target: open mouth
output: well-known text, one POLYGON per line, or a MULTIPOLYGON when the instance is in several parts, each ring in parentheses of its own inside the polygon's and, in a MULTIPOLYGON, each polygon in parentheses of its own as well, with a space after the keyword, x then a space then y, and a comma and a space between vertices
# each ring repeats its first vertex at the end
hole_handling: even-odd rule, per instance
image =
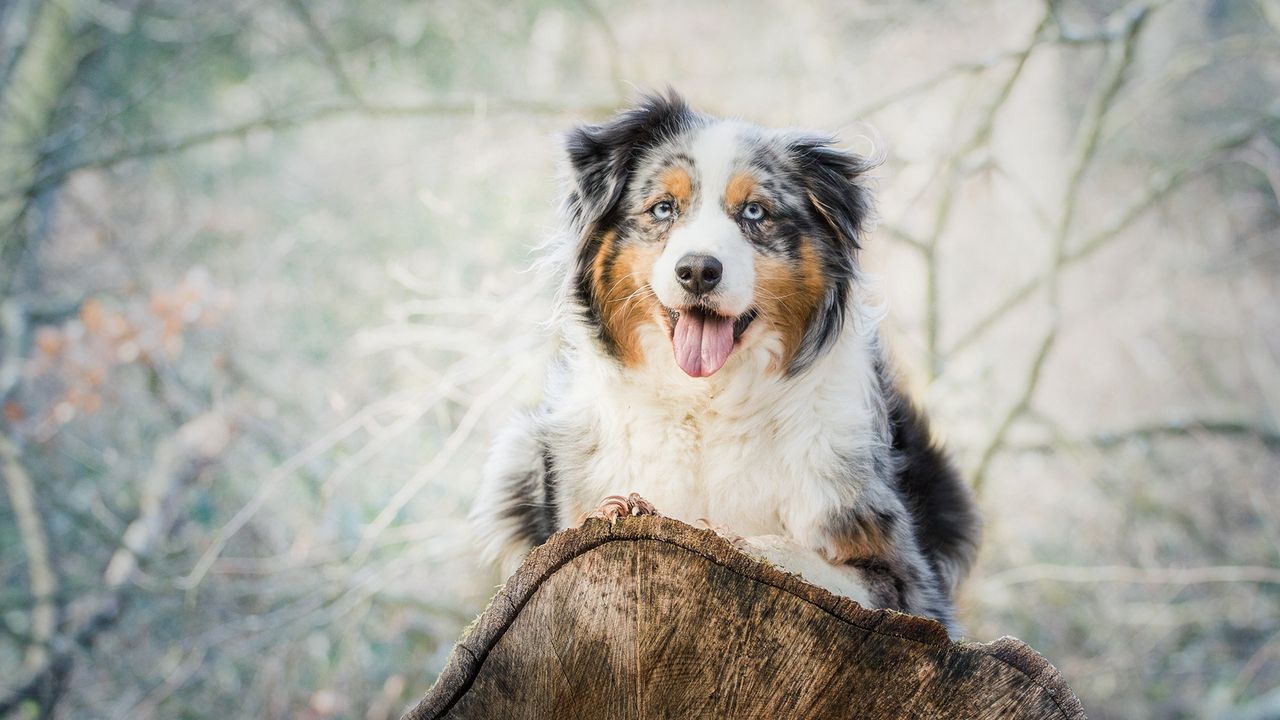
POLYGON ((740 337, 757 315, 753 309, 736 318, 726 317, 705 308, 695 306, 681 309, 666 308, 670 324, 675 360, 684 372, 692 377, 707 377, 715 373, 724 365, 740 337))

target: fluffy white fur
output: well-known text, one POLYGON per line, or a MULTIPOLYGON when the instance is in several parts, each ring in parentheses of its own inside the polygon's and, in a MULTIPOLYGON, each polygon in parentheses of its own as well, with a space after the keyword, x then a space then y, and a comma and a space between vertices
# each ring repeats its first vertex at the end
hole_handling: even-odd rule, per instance
MULTIPOLYGON (((673 362, 671 340, 656 322, 644 328, 644 368, 625 368, 600 352, 589 327, 566 316, 564 362, 552 371, 545 414, 538 418, 557 450, 557 476, 575 479, 559 486, 560 527, 574 526, 607 495, 639 492, 665 515, 696 525, 702 518, 744 536, 756 553, 841 595, 863 600, 868 596, 856 569, 828 564, 830 536, 819 529, 838 509, 867 503, 858 492, 878 493, 873 505, 897 504, 897 499, 873 486, 861 488, 830 482, 832 469, 877 452, 884 436, 884 409, 874 368, 875 316, 857 315, 858 321, 846 325, 837 343, 806 372, 790 379, 775 371, 783 348, 780 336, 762 324, 750 326, 722 370, 707 378, 690 378, 673 362)), ((501 499, 495 496, 502 478, 523 472, 540 462, 531 416, 510 426, 495 444, 476 507, 490 513, 501 499)), ((485 520, 484 553, 512 571, 528 548, 513 540, 514 520, 485 520)))

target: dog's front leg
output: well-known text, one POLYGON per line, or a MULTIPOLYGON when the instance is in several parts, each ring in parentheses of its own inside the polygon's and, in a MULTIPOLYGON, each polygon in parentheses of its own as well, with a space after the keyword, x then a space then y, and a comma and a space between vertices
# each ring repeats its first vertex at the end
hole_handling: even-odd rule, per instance
POLYGON ((868 581, 863 569, 851 564, 834 564, 821 553, 811 549, 791 538, 781 535, 760 535, 735 539, 734 545, 747 554, 765 560, 788 572, 799 575, 809 583, 825 588, 833 593, 850 599, 867 608, 884 607, 882 600, 877 599, 871 588, 877 583, 868 581))

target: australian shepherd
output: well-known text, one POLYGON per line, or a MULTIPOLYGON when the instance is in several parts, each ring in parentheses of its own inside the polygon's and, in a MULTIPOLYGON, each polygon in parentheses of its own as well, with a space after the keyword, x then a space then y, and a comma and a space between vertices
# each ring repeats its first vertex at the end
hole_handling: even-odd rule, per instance
POLYGON ((495 442, 472 516, 482 533, 486 555, 510 564, 558 530, 575 525, 601 506, 608 515, 657 511, 688 523, 709 522, 736 535, 744 548, 860 604, 931 617, 955 632, 953 593, 976 554, 979 521, 968 487, 933 440, 925 417, 903 394, 889 365, 859 268, 858 252, 871 202, 864 175, 872 164, 814 133, 768 129, 702 114, 671 93, 648 98, 603 124, 576 127, 567 136, 569 179, 558 237, 551 245, 549 262, 561 278, 555 323, 563 347, 550 372, 541 407, 518 416, 495 442))

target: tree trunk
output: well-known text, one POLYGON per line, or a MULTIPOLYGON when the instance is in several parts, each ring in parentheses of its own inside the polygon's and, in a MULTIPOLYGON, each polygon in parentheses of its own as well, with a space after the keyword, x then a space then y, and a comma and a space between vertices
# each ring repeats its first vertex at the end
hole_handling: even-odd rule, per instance
POLYGON ((57 108, 68 85, 73 78, 79 56, 74 47, 73 21, 70 2, 42 0, 31 10, 30 29, 0 88, 0 266, 7 266, 5 276, 0 278, 5 285, 11 283, 22 241, 22 232, 18 226, 30 200, 27 193, 35 184, 40 167, 42 144, 48 135, 57 108))
POLYGON ((869 610, 741 553, 712 532, 664 518, 622 518, 616 525, 594 520, 577 529, 561 532, 531 554, 455 648, 438 682, 404 720, 447 718, 779 718, 1084 718, 1082 706, 1054 667, 1019 640, 1006 637, 991 643, 952 643, 939 623, 887 610, 869 610))

